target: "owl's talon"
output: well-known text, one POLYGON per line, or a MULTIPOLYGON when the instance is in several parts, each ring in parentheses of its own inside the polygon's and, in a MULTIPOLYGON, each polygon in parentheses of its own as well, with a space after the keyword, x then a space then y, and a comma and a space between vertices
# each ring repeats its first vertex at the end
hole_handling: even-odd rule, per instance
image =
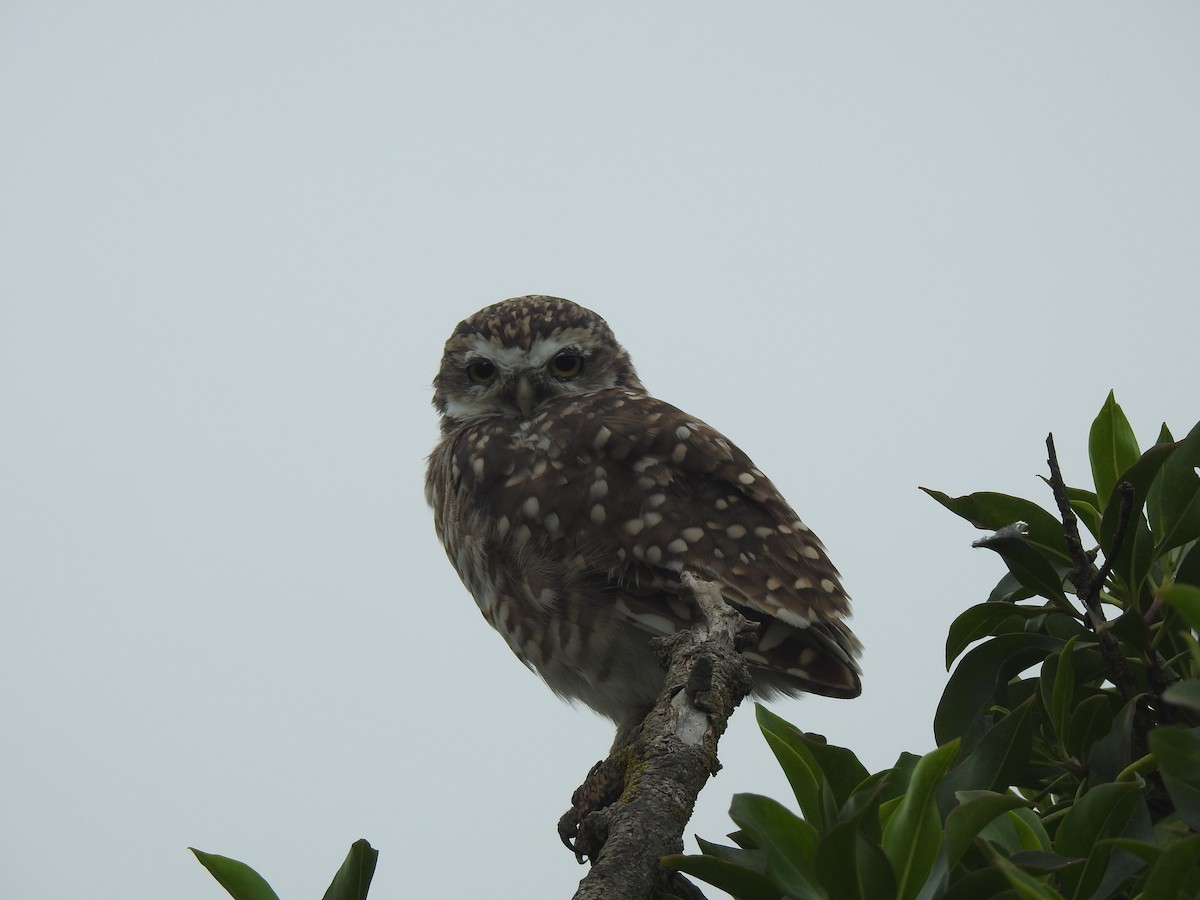
POLYGON ((587 859, 594 861, 607 838, 609 817, 608 808, 619 799, 624 789, 624 768, 613 756, 596 763, 589 772, 583 784, 576 789, 572 796, 572 806, 559 820, 557 828, 560 838, 566 847, 572 851, 581 864, 587 859))

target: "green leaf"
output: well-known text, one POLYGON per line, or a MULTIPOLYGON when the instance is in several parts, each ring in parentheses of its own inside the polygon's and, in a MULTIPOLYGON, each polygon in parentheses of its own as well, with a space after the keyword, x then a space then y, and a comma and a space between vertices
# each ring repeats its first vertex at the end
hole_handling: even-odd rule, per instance
POLYGON ((839 900, 875 900, 875 898, 896 896, 896 882, 889 860, 881 848, 864 834, 855 822, 845 822, 836 826, 821 838, 816 857, 816 872, 822 886, 828 890, 830 896, 839 900))
POLYGON ((1063 576, 1040 547, 1029 542, 1024 537, 1002 532, 977 540, 973 546, 992 550, 1000 555, 1010 571, 1022 585, 1037 594, 1067 607, 1068 603, 1062 587, 1063 576))
POLYGON ((1112 850, 1108 845, 1100 844, 1104 839, 1123 836, 1131 823, 1140 794, 1140 787, 1134 782, 1119 782, 1099 785, 1086 793, 1068 810, 1055 836, 1055 851, 1065 857, 1086 859, 1084 868, 1061 873, 1061 883, 1068 896, 1090 897, 1105 874, 1112 850))
POLYGON ((1194 732, 1172 727, 1154 729, 1149 736, 1150 749, 1159 764, 1164 784, 1180 818, 1192 828, 1200 831, 1200 737, 1194 732))
POLYGON ((1006 788, 1011 784, 1027 783, 1021 778, 1030 765, 1033 734, 1033 723, 1029 714, 1035 698, 1031 697, 986 730, 982 738, 966 758, 949 771, 939 788, 940 809, 949 811, 956 794, 966 791, 992 791, 1006 788))
POLYGON ((758 704, 756 711, 759 727, 776 757, 790 785, 803 816, 817 828, 822 830, 828 827, 821 799, 821 787, 823 775, 819 764, 799 738, 796 728, 758 704))
POLYGON ((947 669, 969 644, 988 636, 1019 631, 1019 627, 1000 627, 1011 620, 1015 623, 1049 612, 1045 607, 1028 607, 1000 601, 988 601, 969 608, 958 615, 951 625, 946 639, 946 665, 947 669))
POLYGON ((1175 705, 1200 712, 1200 679, 1189 679, 1177 683, 1166 689, 1163 693, 1163 699, 1175 705))
MULTIPOLYGON (((1076 488, 1067 487, 1067 495, 1072 509, 1093 537, 1098 541, 1101 530, 1102 517, 1099 508, 1099 502, 1095 492, 1076 488)), ((1049 479, 1043 477, 1042 479, 1048 486, 1050 483, 1049 479)))
POLYGON ((1146 580, 1154 562, 1155 543, 1144 515, 1137 511, 1133 516, 1125 539, 1120 552, 1114 560, 1113 571, 1117 578, 1118 585, 1123 585, 1125 589, 1117 588, 1112 591, 1127 609, 1141 610, 1146 580))
POLYGON ((772 799, 754 794, 736 794, 731 803, 730 816, 741 829, 751 835, 758 846, 767 851, 767 872, 770 879, 787 893, 798 898, 824 897, 825 893, 814 880, 814 859, 818 842, 818 833, 814 827, 772 799))
POLYGON ((1015 604, 1022 600, 1028 599, 1033 596, 1033 592, 1026 589, 1020 583, 1011 573, 1006 571, 987 598, 987 602, 1006 602, 1015 604))
POLYGON ((1016 896, 1022 900, 1063 900, 1063 896, 1049 886, 1002 857, 997 857, 994 861, 1009 883, 1015 890, 1016 896))
POLYGON ((368 890, 374 874, 379 853, 364 839, 360 839, 352 844, 347 856, 332 881, 324 896, 324 900, 366 900, 368 890))
POLYGON ((756 704, 756 715, 759 726, 781 765, 805 817, 820 830, 831 826, 839 807, 845 804, 857 787, 869 777, 867 769, 849 749, 828 744, 823 736, 804 732, 771 712, 760 704, 756 704))
POLYGON ((827 743, 824 737, 818 734, 798 732, 801 740, 820 766, 825 778, 825 786, 830 789, 838 806, 844 806, 847 802, 864 784, 870 777, 869 771, 851 750, 827 743))
POLYGON ((766 852, 761 850, 749 850, 738 847, 731 847, 710 842, 698 836, 696 836, 697 843, 703 853, 765 875, 766 869, 766 852))
POLYGON ((1040 678, 1039 691, 1060 745, 1067 732, 1070 713, 1073 707, 1075 684, 1073 660, 1073 652, 1077 637, 1072 636, 1062 651, 1049 657, 1043 665, 1040 678))
POLYGON ((263 877, 246 864, 226 857, 189 848, 200 862, 235 900, 280 900, 263 877))
POLYGON ((943 895, 937 895, 943 900, 991 900, 998 898, 1009 900, 1014 896, 1009 890, 1009 884, 997 866, 987 865, 986 867, 972 870, 958 878, 948 888, 943 895))
POLYGON ((1011 854, 1036 854, 1049 852, 1053 845, 1040 818, 1034 810, 1026 808, 1018 808, 1010 811, 987 826, 981 833, 990 841, 1009 848, 1011 854))
MULTIPOLYGON (((999 817, 1016 808, 1025 806, 1025 801, 1012 794, 999 794, 988 791, 959 791, 955 797, 960 803, 952 809, 946 819, 944 839, 930 873, 915 900, 938 900, 946 895, 951 877, 959 862, 981 831, 999 817)), ((944 781, 938 792, 944 788, 944 781)))
POLYGON ((882 846, 897 876, 897 898, 914 898, 928 876, 939 851, 942 837, 941 817, 935 800, 938 784, 958 754, 960 745, 956 739, 921 757, 913 772, 908 788, 884 828, 882 846))
POLYGON ((961 660, 951 675, 936 712, 934 724, 935 739, 941 744, 958 737, 962 738, 966 750, 970 751, 983 735, 986 715, 991 707, 998 688, 1016 674, 1040 662, 1049 654, 1061 648, 1064 642, 1056 638, 1034 633, 1004 634, 971 649, 961 660))
POLYGON ((1089 438, 1089 456, 1100 509, 1104 511, 1108 506, 1113 490, 1121 474, 1139 458, 1140 452, 1132 429, 1125 415, 1115 400, 1114 392, 1110 391, 1107 399, 1091 427, 1089 438))
POLYGON ((953 868, 981 831, 995 820, 1010 810, 1026 807, 1026 802, 1021 797, 1008 793, 997 793, 989 791, 961 791, 959 795, 960 805, 954 808, 947 817, 945 827, 945 847, 948 866, 953 868))
POLYGON ((1109 696, 1104 694, 1093 694, 1079 703, 1073 710, 1065 738, 1065 749, 1068 755, 1085 762, 1088 760, 1092 745, 1110 731, 1113 725, 1113 713, 1109 696))
POLYGON ((709 855, 672 855, 661 858, 660 862, 667 868, 691 875, 741 900, 779 900, 780 890, 764 875, 757 872, 709 855))
POLYGON ((1067 552, 1061 524, 1057 518, 1033 502, 1020 498, 993 492, 979 492, 955 498, 936 490, 920 488, 942 505, 978 528, 995 532, 1020 521, 1027 524, 1025 541, 1066 565, 1071 563, 1067 552))
POLYGON ((1200 475, 1196 472, 1200 464, 1200 424, 1197 424, 1162 467, 1161 475, 1160 512, 1162 518, 1161 533, 1156 550, 1158 555, 1200 537, 1200 475))
POLYGON ((1200 588, 1190 585, 1176 583, 1157 590, 1157 596, 1163 600, 1176 610, 1191 629, 1200 631, 1200 588))
MULTIPOLYGON (((1133 489, 1130 509, 1135 516, 1142 508, 1162 466, 1178 447, 1174 444, 1157 444, 1143 454, 1126 470, 1119 475, 1117 483, 1129 483, 1133 489)), ((1104 510, 1099 540, 1102 548, 1108 553, 1114 541, 1120 516, 1120 503, 1114 499, 1104 510)))
MULTIPOLYGON (((1155 535, 1160 537, 1164 534, 1161 499, 1162 489, 1162 477, 1157 477, 1151 485, 1146 504, 1148 519, 1152 530, 1155 535)), ((1165 423, 1163 423, 1155 445, 1175 445, 1176 441, 1165 423)))
POLYGON ((1176 842, 1165 848, 1151 869, 1142 894, 1143 898, 1176 898, 1196 896, 1194 883, 1200 868, 1200 835, 1193 835, 1176 842))
POLYGON ((1132 761, 1131 744, 1132 724, 1139 698, 1135 697, 1127 702, 1112 720, 1112 724, 1107 734, 1093 742, 1087 756, 1087 763, 1089 771, 1089 783, 1094 786, 1113 781, 1132 761))
POLYGON ((1194 542, 1180 549, 1174 572, 1174 577, 1166 580, 1187 584, 1200 585, 1200 542, 1194 542))

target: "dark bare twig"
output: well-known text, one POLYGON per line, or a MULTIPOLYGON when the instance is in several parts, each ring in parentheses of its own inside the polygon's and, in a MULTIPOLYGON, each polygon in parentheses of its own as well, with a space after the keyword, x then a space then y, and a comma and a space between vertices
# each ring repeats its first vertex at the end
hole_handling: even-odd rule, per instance
MULTIPOLYGON (((1059 466, 1052 434, 1048 434, 1046 442, 1048 453, 1048 462, 1051 473, 1050 484, 1064 527, 1064 534, 1068 552, 1075 566, 1081 573, 1090 571, 1093 559, 1084 551, 1079 533, 1077 519, 1071 506, 1069 496, 1059 466)), ((1076 574, 1074 569, 1071 574, 1076 574)))
MULTIPOLYGON (((1117 688, 1126 702, 1135 701, 1131 739, 1134 758, 1148 753, 1148 734, 1156 723, 1144 695, 1140 690, 1117 641, 1107 629, 1108 624, 1101 607, 1100 594, 1125 543, 1135 512, 1133 508, 1134 487, 1126 481, 1115 486, 1119 497, 1118 522, 1111 549, 1098 570, 1094 563, 1095 553, 1083 550, 1077 522, 1059 466, 1051 433, 1047 438, 1048 462, 1051 472, 1050 483, 1063 523, 1064 538, 1074 566, 1067 576, 1088 613, 1084 621, 1095 635, 1102 656, 1108 669, 1109 679, 1117 688)), ((1150 786, 1146 798, 1154 806, 1171 806, 1159 773, 1153 772, 1146 776, 1150 786)), ((1150 684, 1158 699, 1158 708, 1168 706, 1161 701, 1161 688, 1154 680, 1163 681, 1156 659, 1150 658, 1150 684)))
POLYGON ((1107 622, 1101 607, 1100 594, 1111 570, 1112 565, 1124 542, 1132 516, 1133 487, 1123 482, 1119 487, 1121 507, 1119 512, 1118 531, 1114 538, 1113 552, 1107 555, 1101 569, 1097 570, 1094 562, 1095 554, 1084 550, 1080 537, 1077 518, 1071 506, 1068 493, 1057 458, 1052 434, 1047 436, 1048 463, 1051 473, 1049 482, 1062 519, 1065 540, 1073 565, 1067 576, 1088 613, 1086 622, 1096 636, 1114 681, 1127 701, 1138 693, 1136 684, 1114 638, 1104 630, 1107 622))

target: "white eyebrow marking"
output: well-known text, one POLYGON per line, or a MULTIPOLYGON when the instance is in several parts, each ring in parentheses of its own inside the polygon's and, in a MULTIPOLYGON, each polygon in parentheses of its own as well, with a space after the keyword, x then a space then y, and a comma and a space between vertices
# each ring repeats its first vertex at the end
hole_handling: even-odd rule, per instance
POLYGON ((565 349, 572 348, 585 355, 579 341, 569 334, 536 337, 529 349, 512 346, 497 346, 481 335, 469 335, 467 348, 463 353, 466 358, 482 357, 506 370, 522 368, 540 368, 565 349))

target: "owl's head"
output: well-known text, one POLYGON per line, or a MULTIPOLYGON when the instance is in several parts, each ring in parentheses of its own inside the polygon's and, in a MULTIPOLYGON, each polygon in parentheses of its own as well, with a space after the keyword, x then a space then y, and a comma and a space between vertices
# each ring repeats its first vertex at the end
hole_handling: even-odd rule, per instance
POLYGON ((626 351, 617 342, 606 322, 597 314, 570 301, 549 296, 533 295, 514 298, 486 307, 460 323, 446 343, 441 365, 435 380, 433 403, 449 424, 497 414, 529 418, 548 400, 618 387, 644 391, 626 351))

